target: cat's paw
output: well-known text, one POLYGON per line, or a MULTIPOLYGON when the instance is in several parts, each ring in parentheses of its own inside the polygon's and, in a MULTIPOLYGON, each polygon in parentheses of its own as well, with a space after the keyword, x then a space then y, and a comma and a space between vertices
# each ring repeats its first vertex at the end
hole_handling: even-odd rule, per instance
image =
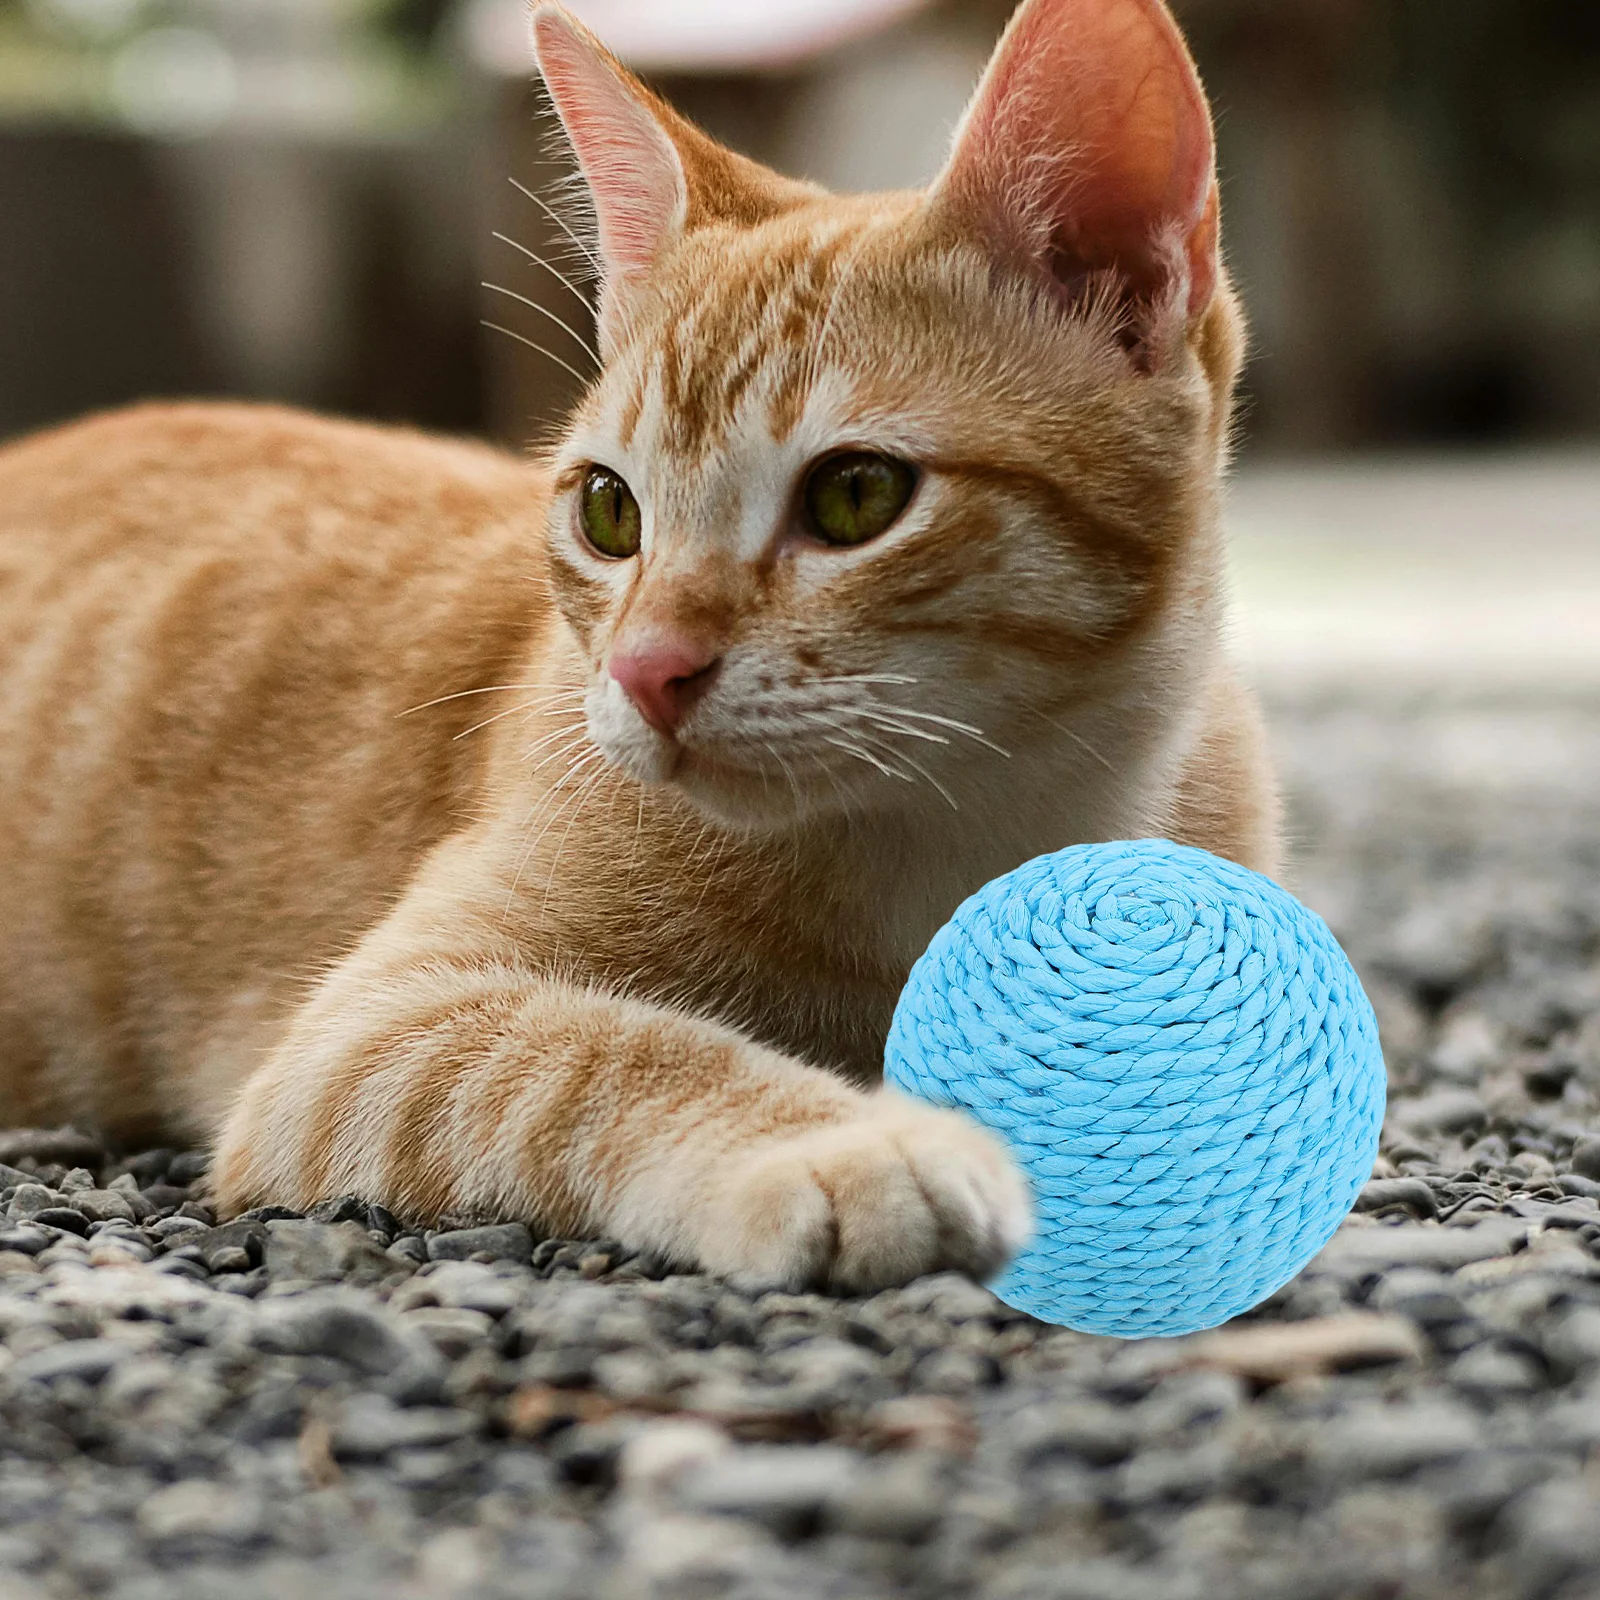
POLYGON ((982 1279, 996 1270, 1021 1246, 1030 1229, 1031 1211, 1025 1182, 996 1137, 959 1113, 926 1107, 885 1091, 859 1117, 792 1135, 768 1137, 744 1151, 714 1185, 698 1251, 705 1267, 747 1287, 820 1287, 858 1293, 893 1286, 934 1270, 955 1269, 982 1279))

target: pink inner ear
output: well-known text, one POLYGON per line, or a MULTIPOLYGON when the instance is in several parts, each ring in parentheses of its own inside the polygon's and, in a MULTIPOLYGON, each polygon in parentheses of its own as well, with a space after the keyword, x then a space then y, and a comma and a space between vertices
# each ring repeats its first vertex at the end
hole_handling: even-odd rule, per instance
POLYGON ((1205 99, 1179 32, 1160 0, 1027 0, 1004 38, 959 136, 946 183, 991 223, 1047 254, 1049 268, 1064 279, 1107 268, 1115 269, 1142 295, 1159 295, 1177 267, 1188 275, 1187 311, 1197 313, 1209 303, 1217 278, 1212 132, 1205 99))
POLYGON ((558 8, 548 6, 535 13, 533 29, 541 72, 576 154, 596 207, 602 256, 609 271, 625 276, 646 271, 684 220, 687 201, 686 177, 674 146, 640 94, 591 37, 558 8))

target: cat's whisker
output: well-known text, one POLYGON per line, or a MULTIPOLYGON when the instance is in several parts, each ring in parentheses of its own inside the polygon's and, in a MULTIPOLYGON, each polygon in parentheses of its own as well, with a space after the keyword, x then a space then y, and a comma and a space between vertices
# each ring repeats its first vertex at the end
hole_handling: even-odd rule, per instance
POLYGON ((586 701, 586 691, 578 689, 558 691, 529 700, 528 705, 553 714, 559 712, 564 714, 583 709, 586 701))
POLYGON ((501 333, 534 350, 559 365, 587 388, 593 381, 593 375, 586 375, 559 356, 542 345, 500 324, 481 318, 481 325, 486 328, 501 333))
POLYGON ((570 806, 562 808, 571 813, 552 860, 541 905, 541 920, 547 915, 551 896, 559 871, 562 855, 575 825, 584 812, 584 803, 604 779, 608 769, 604 762, 599 768, 592 772, 579 789, 570 806))
POLYGON ((833 713, 803 712, 804 717, 839 730, 839 716, 867 722, 871 726, 912 738, 948 746, 949 740, 938 734, 899 721, 885 714, 861 707, 833 707, 833 713))
POLYGON ((592 310, 591 298, 582 291, 557 267, 550 260, 505 234, 494 232, 492 237, 518 251, 531 262, 547 271, 588 310, 592 310))
POLYGON ((931 723, 935 726, 960 734, 1010 760, 1012 753, 989 739, 982 729, 970 724, 937 714, 914 709, 887 705, 883 702, 872 701, 870 709, 902 718, 931 723))
POLYGON ((587 732, 567 727, 547 736, 522 756, 522 760, 531 761, 532 757, 540 753, 540 748, 565 734, 566 742, 553 751, 547 751, 540 760, 533 763, 529 769, 530 777, 541 772, 558 760, 575 756, 588 741, 587 732))
POLYGON ((1033 708, 1024 708, 1032 715, 1043 721, 1079 746, 1082 750, 1114 776, 1117 770, 1111 761, 1084 737, 1055 719, 1033 708))
POLYGON ((454 735, 452 742, 458 741, 503 719, 521 712, 536 712, 540 709, 538 701, 520 702, 489 717, 485 718, 454 735))
POLYGON ((878 735, 868 733, 864 730, 855 729, 854 736, 865 741, 880 751, 887 751, 892 759, 902 763, 924 779, 954 810, 960 811, 959 805, 948 789, 925 767, 901 747, 878 735))
POLYGON ((959 803, 946 787, 915 759, 904 751, 896 748, 894 752, 896 759, 904 762, 927 781, 930 785, 946 802, 955 812, 960 810, 959 803))
POLYGON ((762 746, 778 765, 789 785, 794 797, 797 811, 803 808, 804 798, 793 769, 774 742, 764 737, 761 741, 762 746))
POLYGON ((638 784, 637 789, 636 818, 626 871, 626 886, 631 889, 634 870, 637 863, 639 846, 642 838, 645 792, 644 785, 638 784))
POLYGON ((928 742, 948 746, 951 741, 942 735, 903 721, 899 716, 863 707, 845 708, 846 714, 867 720, 875 725, 896 733, 928 742))
MULTIPOLYGON (((572 763, 556 780, 531 810, 525 825, 530 834, 541 808, 560 796, 564 785, 579 774, 592 766, 595 761, 604 759, 603 752, 596 748, 572 763)), ((534 851, 553 825, 566 811, 573 801, 569 794, 555 809, 538 833, 529 838, 521 854, 507 897, 505 914, 509 914, 523 875, 534 851)), ((580 785, 578 793, 582 793, 585 785, 580 785)))
POLYGON ((408 708, 395 714, 397 718, 411 715, 416 712, 467 697, 492 693, 535 689, 543 686, 536 682, 490 686, 468 689, 445 695, 408 708))
POLYGON ((823 741, 834 746, 875 768, 886 777, 908 782, 914 781, 909 775, 890 766, 871 754, 859 744, 847 738, 830 736, 823 741))
POLYGON ((541 197, 513 177, 508 180, 522 195, 533 202, 549 217, 586 259, 598 279, 603 277, 603 266, 595 252, 560 214, 541 197))
MULTIPOLYGON (((890 763, 902 763, 927 782, 954 810, 959 811, 960 806, 948 789, 930 772, 903 749, 877 734, 870 733, 858 726, 847 730, 834 721, 835 736, 825 740, 870 763, 886 774, 912 782, 911 774, 899 770, 890 763), (870 746, 879 753, 876 757, 862 746, 870 746)), ((841 707, 834 710, 841 712, 855 712, 859 717, 863 707, 841 707)))
POLYGON ((731 843, 731 835, 724 832, 719 834, 715 842, 714 849, 706 864, 701 890, 691 910, 691 916, 697 915, 731 843))
POLYGON ((812 680, 820 684, 835 685, 844 684, 917 685, 921 680, 915 677, 901 674, 848 674, 822 677, 812 680))
POLYGON ((544 316, 568 335, 598 366, 601 358, 588 339, 557 314, 531 298, 501 285, 483 281, 479 287, 500 294, 532 309, 544 316))

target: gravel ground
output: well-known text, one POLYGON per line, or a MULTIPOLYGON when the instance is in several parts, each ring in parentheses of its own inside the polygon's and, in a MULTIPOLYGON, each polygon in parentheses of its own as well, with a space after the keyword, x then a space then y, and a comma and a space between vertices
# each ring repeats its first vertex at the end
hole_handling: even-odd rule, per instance
POLYGON ((201 1198, 202 1157, 157 1150, 114 1159, 81 1133, 0 1133, 0 1600, 418 1596, 787 1600, 976 1595, 989 1600, 1319 1600, 1336 1596, 1575 1600, 1600 1598, 1600 1101, 1600 704, 1366 706, 1304 701, 1276 712, 1301 852, 1300 889, 1345 938, 1380 1011, 1394 1092, 1382 1159, 1355 1215, 1310 1270, 1259 1312, 1207 1337, 1126 1343, 1055 1330, 1008 1311, 977 1285, 946 1275, 863 1300, 739 1294, 701 1276, 671 1276, 605 1242, 536 1241, 520 1226, 408 1233, 383 1211, 344 1201, 303 1217, 269 1209, 219 1228, 201 1198))

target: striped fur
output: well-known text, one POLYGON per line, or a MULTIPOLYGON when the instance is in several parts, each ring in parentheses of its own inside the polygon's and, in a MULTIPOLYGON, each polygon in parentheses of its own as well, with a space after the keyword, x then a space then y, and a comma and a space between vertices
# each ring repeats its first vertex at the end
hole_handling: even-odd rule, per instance
MULTIPOLYGON (((8 1120, 82 1117, 119 1136, 216 1140, 215 1192, 224 1211, 356 1192, 410 1215, 520 1216, 564 1232, 601 1232, 753 1282, 871 1287, 941 1265, 987 1272, 1027 1226, 1021 1184, 996 1145, 957 1115, 908 1105, 875 1087, 886 1024, 910 962, 965 893, 1027 857, 1072 841, 1163 832, 1272 871, 1277 818, 1252 704, 1222 660, 1217 488, 1241 341, 1226 281, 1201 300, 1048 293, 949 197, 957 191, 836 199, 747 166, 681 124, 548 7, 591 92, 629 95, 632 111, 585 126, 663 129, 685 180, 668 217, 628 195, 627 260, 607 281, 604 366, 551 459, 531 466, 480 448, 262 408, 159 405, 90 421, 0 451, 0 1090, 8 1120), (916 463, 922 479, 901 523, 859 550, 816 547, 794 530, 796 485, 809 462, 844 445, 890 451, 916 463), (666 625, 709 642, 722 665, 675 739, 646 724, 605 668, 616 641, 666 625), (576 535, 574 496, 590 462, 623 474, 645 512, 642 555, 608 563, 576 535)), ((1119 5, 1153 17, 1157 0, 1030 0, 1024 15, 1119 5)))

